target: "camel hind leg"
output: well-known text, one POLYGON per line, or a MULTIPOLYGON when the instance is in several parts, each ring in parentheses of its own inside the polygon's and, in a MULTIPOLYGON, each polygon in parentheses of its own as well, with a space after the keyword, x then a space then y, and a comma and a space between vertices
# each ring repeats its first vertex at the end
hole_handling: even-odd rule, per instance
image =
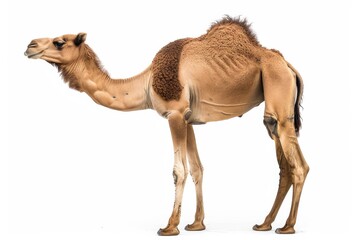
POLYGON ((280 174, 280 183, 278 193, 273 207, 263 224, 254 226, 254 230, 269 230, 271 227, 270 223, 274 220, 289 187, 288 183, 290 179, 293 190, 292 202, 289 216, 284 227, 276 230, 277 233, 295 233, 294 226, 296 222, 297 215, 300 198, 303 187, 309 168, 304 158, 297 140, 294 123, 294 108, 297 91, 296 80, 294 74, 283 59, 283 58, 275 54, 264 60, 262 64, 262 74, 264 91, 265 105, 265 114, 264 121, 267 125, 269 133, 275 140, 277 147, 277 152, 281 153, 279 148, 280 146, 283 154, 278 160, 281 168, 286 167, 281 176, 280 174))
POLYGON ((279 139, 274 136, 275 143, 276 147, 276 153, 279 166, 280 170, 280 177, 278 191, 272 208, 269 213, 265 219, 264 223, 260 225, 256 225, 252 228, 257 231, 268 231, 272 229, 271 223, 274 221, 282 203, 288 191, 291 186, 291 176, 289 170, 289 166, 283 152, 281 144, 279 139))
POLYGON ((288 163, 292 186, 293 186, 292 202, 289 216, 284 227, 276 229, 276 233, 295 233, 294 226, 296 222, 298 208, 303 187, 306 177, 309 171, 309 167, 306 162, 304 158, 297 140, 293 126, 293 124, 287 121, 283 126, 279 126, 279 139, 284 152, 285 157, 288 163))

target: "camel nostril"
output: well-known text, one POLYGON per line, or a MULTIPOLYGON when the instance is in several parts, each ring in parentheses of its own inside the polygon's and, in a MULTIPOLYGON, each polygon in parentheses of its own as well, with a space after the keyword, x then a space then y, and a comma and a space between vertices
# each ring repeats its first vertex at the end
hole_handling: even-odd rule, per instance
POLYGON ((32 41, 28 46, 28 48, 33 48, 38 46, 38 44, 37 43, 32 41))

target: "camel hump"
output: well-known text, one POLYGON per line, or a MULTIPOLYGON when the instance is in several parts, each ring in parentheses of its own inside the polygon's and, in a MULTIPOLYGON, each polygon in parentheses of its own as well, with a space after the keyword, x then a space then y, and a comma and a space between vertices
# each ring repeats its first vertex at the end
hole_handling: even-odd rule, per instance
POLYGON ((179 100, 180 98, 183 87, 180 83, 178 76, 180 59, 183 47, 190 39, 179 39, 168 44, 161 49, 156 55, 152 63, 153 81, 152 85, 155 92, 162 98, 166 101, 175 100, 179 100))

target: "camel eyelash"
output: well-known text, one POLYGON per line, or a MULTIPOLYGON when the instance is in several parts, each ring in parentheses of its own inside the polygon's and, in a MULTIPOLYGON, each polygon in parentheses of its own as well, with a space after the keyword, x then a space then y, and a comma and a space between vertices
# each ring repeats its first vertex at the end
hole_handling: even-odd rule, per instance
POLYGON ((56 41, 52 43, 54 44, 54 46, 59 49, 61 49, 65 43, 64 41, 56 41))

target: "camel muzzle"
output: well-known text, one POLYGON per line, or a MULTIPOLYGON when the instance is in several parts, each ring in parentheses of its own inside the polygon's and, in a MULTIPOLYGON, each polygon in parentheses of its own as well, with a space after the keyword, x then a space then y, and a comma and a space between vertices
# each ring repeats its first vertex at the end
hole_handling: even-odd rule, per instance
POLYGON ((28 57, 29 58, 35 58, 35 59, 44 51, 39 51, 35 49, 39 46, 37 42, 33 40, 33 42, 32 40, 28 46, 27 45, 27 49, 24 53, 24 55, 28 57))
POLYGON ((33 40, 34 41, 31 41, 29 45, 26 47, 30 48, 34 48, 38 46, 38 43, 33 40))
POLYGON ((40 56, 43 51, 43 50, 36 49, 40 46, 36 40, 33 40, 28 44, 27 49, 24 53, 24 55, 28 57, 29 58, 35 58, 35 59, 39 57, 40 57, 40 56))
POLYGON ((35 51, 37 52, 32 51, 29 47, 24 53, 24 55, 28 57, 29 58, 35 59, 40 58, 43 52, 43 50, 41 51, 35 51))

